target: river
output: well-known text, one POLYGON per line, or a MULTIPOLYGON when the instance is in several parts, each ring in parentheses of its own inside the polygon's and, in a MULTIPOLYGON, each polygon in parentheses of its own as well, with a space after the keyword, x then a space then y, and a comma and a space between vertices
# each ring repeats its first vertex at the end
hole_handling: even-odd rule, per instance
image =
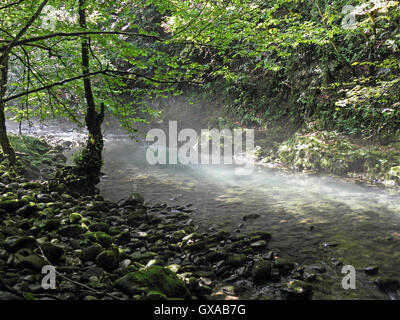
MULTIPOLYGON (((341 265, 337 265, 338 260, 344 265, 352 265, 358 270, 366 267, 379 266, 379 276, 400 278, 400 194, 398 190, 394 190, 366 187, 336 177, 309 175, 261 167, 257 167, 251 176, 243 177, 235 174, 235 165, 149 165, 145 159, 146 146, 128 138, 109 135, 105 144, 103 177, 99 186, 104 198, 115 201, 128 197, 133 192, 140 192, 150 204, 165 203, 172 205, 193 205, 192 220, 204 230, 211 228, 243 233, 253 230, 264 230, 272 233, 272 240, 268 247, 279 250, 283 255, 300 263, 321 265, 327 270, 314 285, 314 299, 378 299, 399 298, 378 290, 372 282, 373 278, 362 271, 357 271, 357 286, 355 290, 343 290, 341 283, 344 276, 341 272, 341 265), (259 214, 260 218, 243 222, 243 216, 251 213, 259 214)), ((75 133, 53 128, 50 133, 62 140, 68 139, 73 140, 75 133)), ((249 291, 241 297, 253 299, 263 298, 263 286, 249 291)), ((37 134, 49 133, 50 128, 46 128, 37 134)))

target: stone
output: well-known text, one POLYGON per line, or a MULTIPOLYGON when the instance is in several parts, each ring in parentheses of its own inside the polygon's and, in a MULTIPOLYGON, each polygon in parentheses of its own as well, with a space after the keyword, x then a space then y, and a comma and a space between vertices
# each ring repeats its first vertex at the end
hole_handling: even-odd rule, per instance
POLYGON ((25 202, 20 202, 20 201, 16 199, 12 199, 10 200, 4 200, 0 201, 0 209, 2 209, 6 211, 7 212, 14 212, 26 204, 25 202))
POLYGON ((295 267, 296 266, 294 262, 288 259, 279 257, 273 263, 274 268, 280 269, 279 270, 281 275, 286 276, 290 274, 290 273, 295 267))
POLYGON ((98 223, 94 223, 89 226, 89 230, 93 232, 98 232, 98 231, 107 233, 110 227, 109 225, 103 222, 96 222, 98 223))
POLYGON ((129 214, 127 218, 127 224, 132 227, 137 227, 141 225, 145 220, 146 218, 146 214, 138 213, 139 212, 134 212, 130 214, 129 214))
POLYGON ((369 266, 371 267, 367 267, 360 269, 364 272, 369 275, 374 275, 378 273, 379 269, 379 267, 375 266, 369 266))
POLYGON ((85 237, 92 242, 98 243, 99 244, 103 247, 106 248, 110 247, 112 244, 112 237, 109 235, 103 232, 99 232, 101 231, 97 232, 89 232, 85 233, 85 237))
POLYGON ((61 224, 59 220, 60 219, 48 219, 45 223, 43 227, 44 230, 48 231, 52 231, 56 230, 60 228, 61 224))
POLYGON ((258 214, 248 214, 242 217, 243 221, 254 220, 260 217, 260 215, 258 214))
POLYGON ((65 237, 72 238, 77 238, 84 232, 83 228, 77 225, 65 225, 67 226, 63 226, 58 230, 58 234, 59 234, 65 237))
POLYGON ((118 251, 114 250, 105 250, 100 253, 95 259, 96 265, 102 268, 106 271, 110 272, 114 270, 118 265, 119 261, 119 256, 118 251))
POLYGON ((271 262, 263 260, 254 264, 253 268, 252 269, 252 279, 254 283, 258 284, 263 283, 269 280, 271 276, 271 262))
POLYGON ((91 261, 95 261, 95 258, 99 255, 102 250, 102 247, 98 244, 94 244, 90 246, 83 249, 80 255, 80 259, 84 262, 91 261))
POLYGON ((264 240, 261 240, 254 242, 250 245, 252 249, 257 250, 262 250, 266 248, 267 246, 267 242, 264 240))
POLYGON ((48 194, 38 194, 36 197, 39 202, 48 203, 53 201, 52 197, 48 194))
POLYGON ((129 243, 131 239, 131 235, 130 234, 128 231, 124 231, 114 237, 114 240, 116 244, 121 245, 125 245, 129 243))
POLYGON ((100 267, 90 267, 80 278, 80 280, 87 281, 91 281, 92 276, 93 277, 96 277, 101 280, 104 276, 105 275, 105 271, 100 267))
POLYGON ((247 259, 247 256, 244 254, 233 254, 229 256, 226 263, 230 266, 234 267, 238 267, 242 266, 246 263, 247 259))
POLYGON ((0 291, 0 301, 9 300, 23 300, 25 299, 21 297, 9 292, 4 292, 0 291))
POLYGON ((228 257, 228 253, 224 251, 220 251, 220 250, 218 251, 214 251, 210 252, 206 255, 205 260, 212 263, 227 259, 228 257))
POLYGON ((288 283, 286 288, 283 288, 282 290, 286 298, 292 300, 301 300, 308 299, 311 297, 312 293, 312 286, 309 284, 305 282, 298 280, 293 280, 288 283))
POLYGON ((115 287, 124 293, 132 296, 144 292, 148 293, 152 291, 158 291, 170 298, 182 298, 187 299, 191 296, 183 281, 178 278, 176 274, 166 268, 160 266, 154 265, 146 269, 135 272, 131 272, 119 279, 115 283, 115 287))
POLYGON ((26 257, 25 257, 18 255, 16 265, 17 268, 28 268, 34 270, 38 272, 41 272, 42 268, 46 265, 48 265, 48 263, 45 259, 40 256, 36 255, 30 255, 26 257))
POLYGON ((4 247, 8 252, 13 253, 17 252, 19 250, 24 248, 33 249, 37 248, 37 244, 36 240, 32 237, 28 236, 12 236, 7 238, 6 238, 3 243, 4 247))
POLYGON ((60 247, 47 242, 43 244, 42 243, 41 247, 46 258, 53 264, 57 264, 59 263, 61 258, 64 253, 64 249, 60 247))
POLYGON ((77 213, 71 213, 69 217, 69 219, 70 223, 75 224, 75 223, 79 223, 83 218, 81 214, 77 213))
POLYGON ((33 216, 38 212, 38 208, 36 204, 32 202, 29 203, 16 211, 16 214, 26 218, 29 218, 33 216))
POLYGON ((375 279, 374 282, 380 289, 385 291, 388 290, 395 291, 399 289, 400 289, 400 280, 392 278, 385 278, 382 277, 375 279))

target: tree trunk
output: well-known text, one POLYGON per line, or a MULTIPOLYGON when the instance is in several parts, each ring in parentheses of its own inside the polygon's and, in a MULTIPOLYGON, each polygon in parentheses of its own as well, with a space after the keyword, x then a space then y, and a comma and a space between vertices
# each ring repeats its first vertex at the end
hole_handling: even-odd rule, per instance
MULTIPOLYGON (((0 102, 0 144, 3 152, 10 162, 11 166, 16 164, 16 156, 14 150, 11 145, 8 138, 7 133, 6 125, 5 108, 5 102, 0 102)), ((8 55, 4 55, 0 57, 0 101, 4 98, 6 94, 8 77, 8 65, 9 59, 8 55)))
MULTIPOLYGON (((104 143, 101 128, 104 118, 104 104, 101 105, 101 109, 99 113, 97 112, 93 94, 91 81, 89 77, 83 79, 84 84, 86 103, 87 101, 87 111, 85 119, 87 128, 89 133, 86 147, 83 151, 80 163, 80 167, 85 170, 85 174, 88 179, 89 186, 93 192, 95 185, 99 182, 99 178, 102 165, 102 154, 104 143)), ((82 42, 82 71, 84 75, 90 72, 90 46, 88 38, 85 38, 82 42)), ((82 28, 86 29, 86 11, 84 7, 85 3, 85 0, 79 0, 79 21, 82 28)))

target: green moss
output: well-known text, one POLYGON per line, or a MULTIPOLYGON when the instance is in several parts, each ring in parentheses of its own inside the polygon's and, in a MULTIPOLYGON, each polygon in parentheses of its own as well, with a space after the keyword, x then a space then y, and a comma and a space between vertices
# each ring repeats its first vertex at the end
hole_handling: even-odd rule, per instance
POLYGON ((88 232, 84 234, 85 237, 92 242, 98 243, 99 244, 103 247, 110 247, 112 243, 112 237, 109 235, 103 232, 99 232, 88 232))
POLYGON ((69 221, 72 223, 79 223, 83 218, 81 214, 77 213, 71 213, 69 217, 69 221))
POLYGON ((149 293, 153 291, 157 291, 165 295, 170 298, 189 298, 190 294, 183 281, 178 278, 176 274, 167 269, 156 265, 150 266, 152 267, 135 272, 130 273, 121 278, 116 281, 115 286, 120 290, 128 294, 133 295, 143 292, 149 293))

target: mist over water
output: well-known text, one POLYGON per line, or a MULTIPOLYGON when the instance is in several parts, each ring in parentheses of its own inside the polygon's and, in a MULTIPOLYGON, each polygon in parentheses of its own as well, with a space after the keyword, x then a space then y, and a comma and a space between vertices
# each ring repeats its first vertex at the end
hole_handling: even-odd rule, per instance
MULTIPOLYGON (((146 148, 130 140, 111 140, 106 143, 104 171, 106 174, 99 186, 104 196, 115 201, 128 197, 132 192, 140 192, 151 204, 166 203, 172 206, 194 204, 195 210, 192 215, 192 220, 206 230, 210 228, 221 229, 242 233, 253 230, 271 231, 273 238, 269 247, 279 249, 286 255, 302 263, 322 263, 331 268, 330 259, 336 258, 345 264, 351 264, 358 268, 378 265, 383 274, 398 276, 400 261, 400 197, 398 191, 364 187, 338 178, 323 176, 313 176, 257 167, 251 176, 238 176, 235 165, 149 165, 146 161, 146 148), (243 222, 243 215, 254 213, 261 215, 258 219, 243 222)), ((343 276, 332 268, 330 275, 337 292, 320 292, 322 298, 334 293, 339 298, 346 298, 348 293, 341 288, 340 283, 343 276)), ((357 296, 357 298, 382 298, 366 277, 357 296)))

